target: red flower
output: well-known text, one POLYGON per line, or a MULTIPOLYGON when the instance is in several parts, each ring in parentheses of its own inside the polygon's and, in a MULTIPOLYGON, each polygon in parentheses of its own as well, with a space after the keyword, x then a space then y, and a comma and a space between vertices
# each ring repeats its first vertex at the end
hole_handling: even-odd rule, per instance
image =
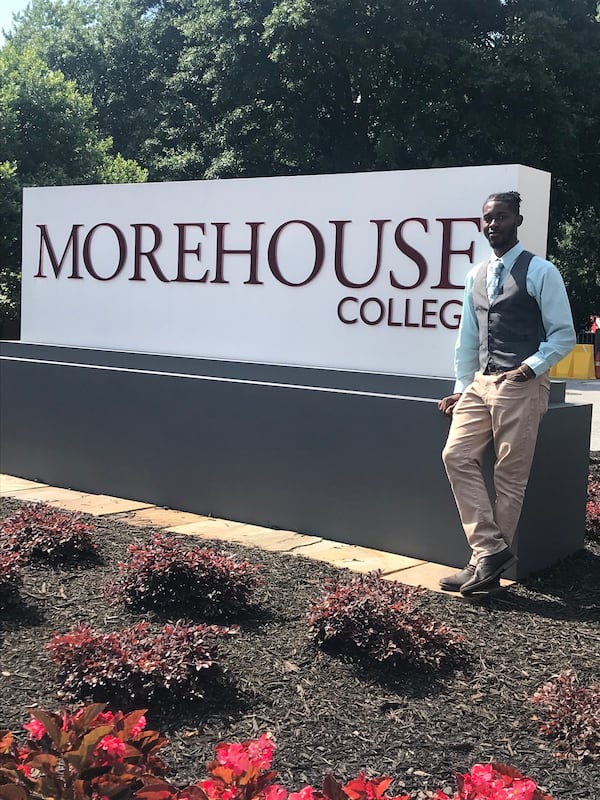
POLYGON ((252 740, 247 743, 247 752, 254 765, 264 769, 270 768, 276 746, 267 734, 262 734, 258 740, 252 740))
POLYGON ((312 786, 306 786, 297 792, 289 794, 288 800, 314 800, 314 790, 312 786))
POLYGON ((235 777, 239 777, 245 773, 250 766, 250 758, 245 746, 239 743, 224 743, 218 745, 216 749, 216 755, 218 763, 232 771, 235 777))
POLYGON ((111 735, 105 735, 98 744, 95 749, 94 754, 101 759, 101 765, 103 766, 115 763, 122 762, 126 749, 125 743, 120 739, 111 735))
POLYGON ((287 791, 281 785, 277 784, 272 784, 265 789, 263 794, 264 800, 284 800, 287 796, 287 791))
MULTIPOLYGON (((499 765, 489 764, 485 765, 477 764, 472 767, 471 772, 457 776, 458 790, 453 800, 534 800, 537 790, 537 786, 533 780, 523 776, 515 770, 499 765)), ((438 800, 451 800, 444 793, 438 790, 438 800)))
POLYGON ((26 729, 29 733, 29 738, 38 740, 42 739, 47 732, 45 726, 38 720, 34 718, 29 723, 25 723, 22 728, 26 729))
POLYGON ((115 716, 113 712, 109 711, 99 713, 94 719, 93 722, 94 726, 99 726, 112 723, 115 716))
POLYGON ((222 783, 208 779, 206 780, 199 781, 197 785, 203 790, 209 800, 232 800, 236 795, 237 791, 235 787, 227 787, 222 783))
POLYGON ((391 784, 393 779, 389 777, 382 777, 374 779, 367 779, 364 771, 360 771, 358 776, 343 787, 345 794, 352 800, 379 800, 383 797, 386 790, 391 784))
POLYGON ((134 737, 138 735, 143 731, 146 726, 147 722, 145 716, 141 716, 136 724, 132 728, 130 734, 131 737, 134 737))

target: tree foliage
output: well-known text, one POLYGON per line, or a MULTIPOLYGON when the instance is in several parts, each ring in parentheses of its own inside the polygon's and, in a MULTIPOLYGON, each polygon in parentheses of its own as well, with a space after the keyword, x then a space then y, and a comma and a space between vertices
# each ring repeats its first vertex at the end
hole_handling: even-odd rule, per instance
POLYGON ((137 159, 155 180, 422 168, 520 162, 553 173, 553 188, 550 250, 567 277, 577 320, 600 304, 599 287, 592 277, 600 271, 598 248, 589 246, 586 235, 597 229, 600 218, 600 94, 591 89, 600 84, 600 31, 595 0, 454 0, 223 0, 33 0, 9 36, 11 48, 23 56, 30 49, 92 99, 101 136, 111 138, 124 157, 137 159))
POLYGON ((140 181, 145 180, 146 172, 133 161, 111 154, 112 139, 99 136, 95 121, 95 111, 89 96, 79 92, 75 82, 66 79, 62 72, 49 68, 35 49, 28 47, 20 51, 7 43, 0 52, 0 150, 3 160, 0 164, 0 211, 2 222, 0 237, 0 324, 17 319, 19 307, 21 232, 20 228, 21 194, 24 186, 140 181))

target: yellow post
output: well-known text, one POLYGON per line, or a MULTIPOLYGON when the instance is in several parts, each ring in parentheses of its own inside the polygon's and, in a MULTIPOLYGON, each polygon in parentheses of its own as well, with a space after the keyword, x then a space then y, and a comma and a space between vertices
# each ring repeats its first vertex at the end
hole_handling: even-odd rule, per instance
POLYGON ((591 379, 595 379, 594 346, 591 344, 578 344, 572 351, 550 370, 550 377, 554 378, 591 379))

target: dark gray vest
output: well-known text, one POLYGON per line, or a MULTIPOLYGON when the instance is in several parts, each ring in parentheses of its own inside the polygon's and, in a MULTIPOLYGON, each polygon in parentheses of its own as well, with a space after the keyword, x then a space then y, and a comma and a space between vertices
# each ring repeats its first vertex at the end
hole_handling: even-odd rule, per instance
POLYGON ((533 254, 524 250, 517 258, 498 295, 490 307, 488 299, 486 285, 487 262, 482 264, 475 277, 473 289, 473 301, 479 329, 479 354, 480 370, 499 371, 515 368, 538 350, 540 344, 546 337, 538 304, 527 292, 526 283, 527 273, 533 254))

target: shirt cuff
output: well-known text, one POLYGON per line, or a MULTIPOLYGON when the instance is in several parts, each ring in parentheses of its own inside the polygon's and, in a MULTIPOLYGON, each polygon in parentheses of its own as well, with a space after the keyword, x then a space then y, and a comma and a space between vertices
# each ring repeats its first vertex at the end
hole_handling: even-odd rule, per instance
POLYGON ((522 363, 528 366, 534 372, 536 376, 541 375, 549 369, 544 360, 534 355, 525 359, 522 363))

